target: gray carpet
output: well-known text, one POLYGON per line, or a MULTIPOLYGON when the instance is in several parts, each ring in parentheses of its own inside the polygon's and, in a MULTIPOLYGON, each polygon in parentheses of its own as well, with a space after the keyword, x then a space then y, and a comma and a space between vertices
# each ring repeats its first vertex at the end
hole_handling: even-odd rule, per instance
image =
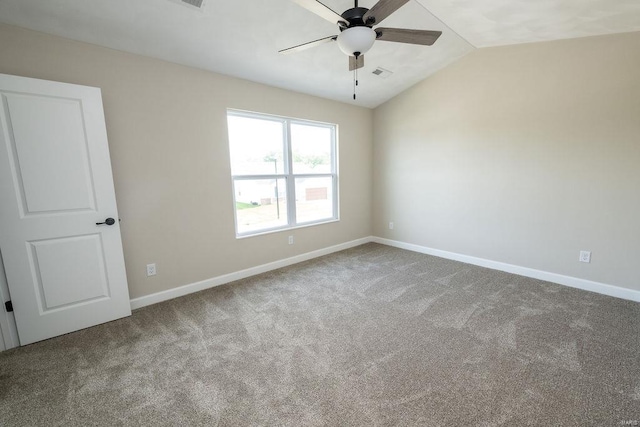
POLYGON ((640 304, 568 288, 536 280, 374 244, 366 245, 136 311, 131 317, 0 354, 0 426, 102 425, 337 426, 407 426, 640 425, 640 304))

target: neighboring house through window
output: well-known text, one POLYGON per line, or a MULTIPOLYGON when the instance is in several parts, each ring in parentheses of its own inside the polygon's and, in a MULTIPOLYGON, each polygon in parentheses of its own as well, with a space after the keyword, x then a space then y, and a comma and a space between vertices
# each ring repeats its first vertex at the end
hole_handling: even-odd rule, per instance
POLYGON ((235 209, 236 233, 238 237, 338 220, 336 125, 268 115, 229 110, 227 114, 231 168, 235 209))

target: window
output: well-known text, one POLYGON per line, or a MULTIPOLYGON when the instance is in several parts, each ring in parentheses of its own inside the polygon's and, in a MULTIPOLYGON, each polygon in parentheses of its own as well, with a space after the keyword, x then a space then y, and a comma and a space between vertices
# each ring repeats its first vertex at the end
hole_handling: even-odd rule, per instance
POLYGON ((233 187, 237 237, 325 222, 338 219, 336 149, 336 125, 229 110, 227 114, 230 152, 230 159, 233 187))

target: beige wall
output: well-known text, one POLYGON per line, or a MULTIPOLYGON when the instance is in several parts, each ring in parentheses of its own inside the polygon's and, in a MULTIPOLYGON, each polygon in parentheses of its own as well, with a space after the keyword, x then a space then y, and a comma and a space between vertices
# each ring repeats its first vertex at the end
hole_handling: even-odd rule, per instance
POLYGON ((374 234, 410 243, 640 290, 635 260, 640 254, 640 83, 640 37, 639 33, 478 50, 373 111, 373 134, 372 111, 139 56, 119 52, 0 24, 0 72, 98 87, 102 89, 131 296, 137 297, 374 234), (339 127, 341 222, 237 240, 234 235, 225 114, 227 107, 336 123, 339 127), (146 279, 144 266, 152 261, 158 263, 158 276, 146 279), (591 265, 577 262, 580 249, 594 252, 591 265), (295 235, 295 245, 286 244, 289 234, 295 235), (386 228, 394 220, 395 230, 386 228))
POLYGON ((0 73, 17 75, 99 87, 102 91, 122 233, 130 294, 134 298, 371 235, 371 217, 372 111, 148 58, 106 49, 0 24, 0 73), (339 125, 339 142, 340 222, 237 240, 235 235, 226 125, 226 108, 233 108, 335 123, 339 125), (157 262, 158 275, 150 278, 145 277, 145 264, 157 262), (287 235, 295 235, 295 245, 287 245, 287 235))
POLYGON ((640 290, 640 151, 640 33, 626 34, 478 50, 374 110, 374 235, 458 253, 640 290), (578 263, 579 250, 592 250, 592 264, 578 263), (388 221, 395 221, 395 230, 388 230, 388 221))

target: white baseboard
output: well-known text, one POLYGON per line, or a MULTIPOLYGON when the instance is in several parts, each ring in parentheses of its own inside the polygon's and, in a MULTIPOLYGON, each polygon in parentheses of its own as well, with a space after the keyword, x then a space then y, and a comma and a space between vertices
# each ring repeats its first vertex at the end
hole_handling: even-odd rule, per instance
POLYGON ((399 248, 484 267, 551 282, 575 288, 633 301, 640 302, 640 291, 623 288, 611 285, 563 275, 471 256, 383 238, 370 236, 284 259, 201 281, 160 292, 136 298, 131 300, 131 306, 132 310, 172 299, 270 271, 371 242, 399 248))
POLYGON ((373 241, 373 237, 367 237, 351 241, 284 259, 216 277, 148 295, 131 299, 131 310, 136 309, 200 291, 259 274, 305 261, 315 258, 361 245, 373 241))
POLYGON ((403 242, 377 237, 373 237, 371 241, 382 244, 412 251, 471 264, 488 268, 555 283, 571 287, 598 293, 636 302, 640 302, 640 291, 630 289, 559 274, 534 269, 490 260, 441 250, 403 242))

